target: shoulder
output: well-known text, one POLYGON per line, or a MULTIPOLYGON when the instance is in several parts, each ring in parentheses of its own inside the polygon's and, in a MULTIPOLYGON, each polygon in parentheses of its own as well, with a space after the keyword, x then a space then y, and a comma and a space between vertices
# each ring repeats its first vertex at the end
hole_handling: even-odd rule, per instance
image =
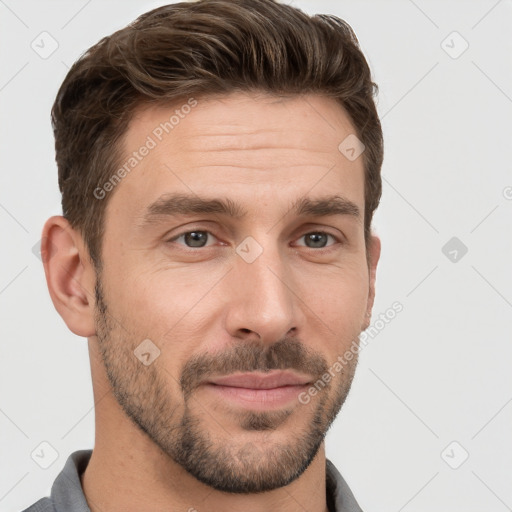
POLYGON ((45 497, 40 499, 36 502, 21 512, 55 512, 55 509, 53 505, 52 501, 49 497, 45 497))
POLYGON ((92 450, 78 450, 69 455, 63 468, 52 485, 50 497, 43 497, 22 512, 90 512, 81 485, 80 476, 86 468, 92 454, 92 450))

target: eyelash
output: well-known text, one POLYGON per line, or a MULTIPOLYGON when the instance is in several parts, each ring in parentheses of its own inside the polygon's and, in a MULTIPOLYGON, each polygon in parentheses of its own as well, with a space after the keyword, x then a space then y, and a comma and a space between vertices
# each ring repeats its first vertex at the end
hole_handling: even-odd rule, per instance
MULTIPOLYGON (((329 232, 320 230, 315 230, 303 234, 299 239, 311 234, 320 234, 329 236, 334 239, 336 243, 329 245, 325 247, 315 248, 304 246, 300 246, 319 252, 328 251, 337 244, 343 243, 341 239, 329 232)), ((187 229, 189 230, 180 233, 174 236, 170 239, 166 240, 166 243, 170 243, 174 242, 180 238, 185 235, 193 232, 197 232, 206 233, 215 237, 216 238, 214 234, 210 231, 205 229, 187 229)), ((183 250, 190 252, 194 252, 197 250, 205 249, 212 246, 196 247, 188 247, 184 245, 183 250)))

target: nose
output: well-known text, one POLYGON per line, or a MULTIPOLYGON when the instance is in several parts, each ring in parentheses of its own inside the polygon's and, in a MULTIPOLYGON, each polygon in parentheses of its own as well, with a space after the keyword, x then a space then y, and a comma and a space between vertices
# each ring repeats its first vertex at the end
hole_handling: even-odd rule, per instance
POLYGON ((263 248, 263 252, 253 261, 249 263, 237 254, 234 258, 234 268, 229 274, 227 285, 229 298, 225 317, 226 329, 232 337, 240 339, 255 339, 267 344, 271 344, 286 337, 298 334, 298 329, 300 310, 297 297, 294 293, 293 273, 283 260, 278 248, 268 243, 263 248))

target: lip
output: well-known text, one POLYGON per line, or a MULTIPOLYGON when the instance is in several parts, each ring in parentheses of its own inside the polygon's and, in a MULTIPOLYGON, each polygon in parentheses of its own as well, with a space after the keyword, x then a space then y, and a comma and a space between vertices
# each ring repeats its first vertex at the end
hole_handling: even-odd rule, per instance
POLYGON ((265 373, 254 372, 217 377, 203 383, 202 388, 216 400, 220 399, 229 408, 235 406, 260 411, 277 410, 298 403, 298 397, 301 392, 305 391, 313 380, 311 377, 288 371, 276 371, 265 373))
POLYGON ((207 384, 235 388, 242 388, 256 390, 267 390, 291 386, 304 386, 311 383, 313 379, 309 376, 302 375, 291 371, 276 371, 264 373, 255 372, 235 374, 209 379, 207 384))

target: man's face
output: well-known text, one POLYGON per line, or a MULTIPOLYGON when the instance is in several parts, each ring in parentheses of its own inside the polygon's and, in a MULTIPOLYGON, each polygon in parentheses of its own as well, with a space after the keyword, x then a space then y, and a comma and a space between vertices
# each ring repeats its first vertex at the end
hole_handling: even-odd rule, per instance
POLYGON ((349 392, 358 357, 345 364, 341 371, 332 372, 332 367, 365 327, 372 296, 364 242, 364 176, 362 156, 351 162, 337 148, 354 130, 344 110, 334 100, 311 95, 280 101, 276 97, 236 94, 198 102, 193 108, 180 110, 180 106, 141 109, 131 123, 124 141, 126 160, 143 145, 151 148, 110 194, 103 238, 103 268, 97 284, 96 328, 99 346, 114 394, 124 411, 168 456, 201 481, 223 492, 254 493, 284 486, 302 474, 314 458, 329 427, 349 392), (237 217, 213 209, 179 214, 170 196, 177 194, 195 200, 178 204, 197 207, 201 200, 218 199, 245 214, 237 217), (252 372, 255 377, 275 376, 282 370, 281 381, 242 381, 220 385, 220 378, 252 372), (331 368, 332 379, 305 404, 297 398, 331 368), (182 115, 169 133, 157 128, 179 109, 182 115), (315 209, 315 202, 335 196, 346 200, 332 212, 333 200, 315 209), (300 199, 306 201, 302 212, 293 207, 300 199))

